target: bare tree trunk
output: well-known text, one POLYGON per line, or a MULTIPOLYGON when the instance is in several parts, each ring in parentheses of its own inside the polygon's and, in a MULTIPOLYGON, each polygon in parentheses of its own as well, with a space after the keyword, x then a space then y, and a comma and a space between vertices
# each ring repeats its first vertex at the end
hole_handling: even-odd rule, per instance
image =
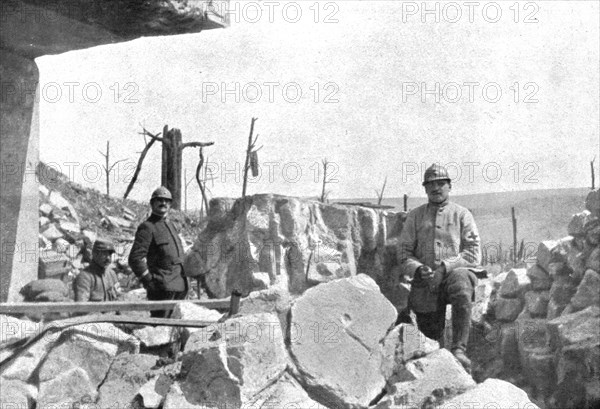
POLYGON ((404 212, 407 212, 408 208, 408 195, 406 194, 404 194, 403 199, 403 206, 404 212))
POLYGON ((251 118, 251 124, 246 155, 245 160, 244 170, 243 183, 242 198, 244 198, 246 194, 247 182, 248 173, 249 167, 249 163, 250 157, 254 143, 253 142, 253 135, 254 125, 257 119, 258 118, 251 118))
POLYGON ((322 191, 320 199, 321 203, 325 203, 326 195, 327 172, 327 167, 328 163, 327 159, 323 159, 322 162, 324 174, 323 178, 322 191))
POLYGON ((126 199, 133 188, 134 185, 137 180, 139 174, 141 170, 143 162, 147 153, 156 140, 163 142, 163 138, 158 137, 159 134, 153 135, 144 128, 142 134, 150 136, 151 140, 145 146, 143 150, 140 155, 134 174, 126 190, 124 195, 124 199, 126 199))

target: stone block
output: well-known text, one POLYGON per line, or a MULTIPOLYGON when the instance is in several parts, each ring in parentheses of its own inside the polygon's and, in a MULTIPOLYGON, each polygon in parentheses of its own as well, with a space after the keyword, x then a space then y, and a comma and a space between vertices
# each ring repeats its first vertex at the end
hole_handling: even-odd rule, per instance
POLYGON ((52 206, 46 203, 44 203, 40 205, 39 210, 40 214, 46 217, 49 217, 52 211, 52 206))
POLYGON ((583 310, 556 318, 547 322, 547 329, 551 348, 554 349, 582 342, 598 339, 598 324, 600 317, 600 307, 596 306, 590 306, 583 310))
POLYGON ((52 205, 53 206, 60 209, 64 209, 68 208, 69 204, 69 203, 60 193, 56 191, 51 191, 49 197, 49 201, 52 205))
POLYGON ((550 262, 557 261, 564 261, 557 257, 553 252, 559 244, 558 241, 543 241, 539 243, 537 252, 536 254, 537 264, 545 270, 547 271, 549 270, 548 265, 550 262))
POLYGON ((570 276, 563 276, 557 276, 553 282, 550 291, 550 297, 557 305, 566 306, 570 301, 572 297, 575 293, 577 289, 577 285, 574 279, 570 276))
POLYGON ((331 402, 338 406, 367 406, 382 390, 386 382, 381 372, 381 366, 383 357, 382 342, 398 316, 392 304, 382 295, 373 279, 365 275, 361 274, 354 277, 334 281, 311 288, 295 301, 291 310, 290 333, 290 352, 298 370, 300 383, 315 400, 331 402))
POLYGON ((548 304, 550 298, 549 291, 528 291, 525 295, 525 301, 526 309, 532 317, 547 317, 548 304))
POLYGON ((584 276, 570 302, 573 311, 578 311, 593 305, 600 306, 600 275, 591 269, 586 271, 584 276))
POLYGON ((536 264, 532 266, 527 269, 527 275, 531 282, 531 286, 532 290, 540 291, 549 290, 552 283, 552 279, 549 273, 544 270, 543 268, 536 264))
POLYGON ((60 276, 67 273, 70 268, 69 259, 66 255, 50 250, 45 250, 40 255, 38 269, 38 277, 42 279, 60 276))
POLYGON ((443 408, 466 408, 473 407, 474 403, 483 408, 509 408, 514 407, 532 409, 540 409, 528 397, 526 392, 508 382, 497 379, 489 378, 466 392, 443 403, 443 408))
POLYGON ((584 226, 590 221, 591 217, 591 213, 585 209, 584 211, 576 214, 572 216, 571 221, 569 222, 567 230, 569 235, 575 237, 581 236, 585 236, 586 232, 584 226))
POLYGON ((64 237, 64 234, 54 225, 56 224, 50 224, 42 231, 42 235, 52 242, 56 240, 57 239, 64 237))
POLYGON ((509 322, 514 321, 523 309, 523 301, 519 298, 504 298, 500 297, 496 299, 495 306, 495 316, 497 320, 505 322, 509 322))
POLYGON ((600 247, 596 247, 591 253, 588 257, 585 265, 586 269, 590 269, 598 273, 600 273, 600 247))
POLYGON ((438 398, 450 398, 476 386, 476 383, 447 349, 440 349, 424 357, 410 361, 404 367, 399 377, 400 381, 393 384, 388 391, 388 396, 374 408, 380 409, 398 407, 415 408, 420 408, 429 402, 434 401, 438 398))
POLYGON ((402 323, 395 327, 386 337, 383 342, 383 357, 381 371, 385 379, 389 380, 391 376, 399 371, 407 361, 422 357, 439 349, 439 343, 428 338, 418 330, 417 325, 402 323))
POLYGON ((251 398, 271 384, 282 375, 287 365, 287 355, 279 322, 274 314, 254 314, 230 319, 219 325, 207 340, 205 331, 197 331, 190 336, 183 355, 180 386, 186 401, 196 406, 208 402, 217 402, 228 407, 239 407, 249 402, 251 398))
POLYGON ((527 274, 527 269, 521 268, 517 269, 513 267, 508 273, 500 288, 499 293, 501 297, 506 298, 515 298, 523 296, 523 294, 531 288, 531 283, 529 278, 527 274))
POLYGON ((600 217, 600 189, 597 189, 597 190, 589 192, 586 198, 585 205, 586 209, 592 214, 598 217, 600 217))
POLYGON ((147 381, 147 377, 151 370, 157 361, 157 356, 144 354, 129 354, 125 353, 116 356, 111 365, 105 380, 99 388, 98 407, 103 408, 109 408, 116 407, 121 408, 130 407, 137 392, 142 385, 147 381))

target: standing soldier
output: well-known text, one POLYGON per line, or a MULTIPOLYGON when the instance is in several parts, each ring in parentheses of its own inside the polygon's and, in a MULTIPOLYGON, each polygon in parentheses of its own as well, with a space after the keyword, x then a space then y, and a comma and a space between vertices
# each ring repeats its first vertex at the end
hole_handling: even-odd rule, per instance
MULTIPOLYGON (((171 207, 172 197, 168 189, 161 186, 152 193, 150 203, 152 215, 138 227, 128 261, 130 266, 143 285, 147 292, 148 300, 180 300, 186 297, 188 288, 183 269, 183 259, 184 255, 183 246, 174 225, 169 221, 167 217, 171 207)), ((170 316, 171 311, 167 310, 151 311, 151 317, 166 317, 170 316)))
POLYGON ((115 251, 113 244, 109 240, 103 239, 97 239, 94 243, 92 249, 92 258, 88 266, 79 273, 75 279, 73 287, 76 302, 97 301, 112 301, 116 300, 119 290, 119 283, 117 275, 111 263, 112 255, 115 251))
POLYGON ((475 222, 471 213, 467 209, 449 201, 451 181, 447 171, 444 167, 434 164, 426 170, 423 183, 429 202, 409 212, 399 239, 400 261, 404 274, 413 278, 409 300, 409 306, 416 314, 418 329, 428 337, 441 342, 444 333, 446 304, 452 304, 452 341, 451 350, 453 354, 466 370, 470 371, 471 363, 466 353, 471 323, 471 313, 474 290, 477 280, 472 268, 480 264, 480 240, 475 222))

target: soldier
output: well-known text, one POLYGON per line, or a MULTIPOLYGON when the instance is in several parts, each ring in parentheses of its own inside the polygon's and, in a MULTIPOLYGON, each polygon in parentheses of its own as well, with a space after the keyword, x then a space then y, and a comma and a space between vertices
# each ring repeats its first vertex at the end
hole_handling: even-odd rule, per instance
POLYGON ((116 272, 111 264, 112 255, 115 251, 113 244, 109 240, 103 239, 98 239, 93 243, 92 254, 92 259, 89 265, 78 274, 74 281, 74 289, 75 301, 111 301, 116 300, 119 290, 119 284, 116 272))
POLYGON ((471 213, 467 209, 449 201, 449 194, 452 187, 450 178, 445 168, 434 164, 426 170, 423 183, 428 199, 428 203, 410 211, 404 224, 399 241, 400 262, 404 274, 413 279, 409 299, 409 306, 416 314, 418 329, 430 338, 441 342, 444 333, 446 304, 452 304, 452 340, 451 351, 466 370, 470 371, 471 363, 466 353, 471 323, 471 312, 477 278, 472 268, 480 264, 480 240, 475 222, 471 213))
MULTIPOLYGON (((172 197, 168 189, 161 186, 152 193, 150 203, 152 215, 138 227, 128 261, 130 266, 143 285, 147 292, 148 300, 180 300, 186 297, 188 288, 182 265, 184 253, 182 243, 174 226, 167 217, 171 207, 172 197)), ((170 316, 171 311, 165 310, 151 311, 151 317, 166 317, 170 316)))

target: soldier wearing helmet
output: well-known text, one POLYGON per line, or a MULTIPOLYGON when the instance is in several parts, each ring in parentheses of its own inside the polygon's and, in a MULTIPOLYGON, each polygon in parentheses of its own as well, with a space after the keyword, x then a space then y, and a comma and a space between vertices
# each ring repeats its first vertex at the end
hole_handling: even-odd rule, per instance
MULTIPOLYGON (((172 196, 169 190, 161 186, 152 193, 150 201, 152 212, 151 216, 138 227, 128 261, 133 271, 140 280, 147 292, 148 300, 180 300, 186 297, 188 288, 183 269, 183 259, 184 255, 183 246, 174 225, 167 217, 171 207, 172 196)), ((150 312, 153 317, 166 317, 170 315, 170 311, 159 310, 150 312)))
POLYGON ((79 302, 96 301, 112 301, 116 300, 120 292, 118 277, 111 263, 112 256, 115 251, 113 244, 110 240, 99 238, 93 243, 92 253, 92 257, 88 266, 81 271, 74 280, 73 286, 75 301, 79 302))
POLYGON ((478 231, 472 215, 467 209, 448 200, 452 186, 448 171, 442 166, 434 164, 425 171, 423 184, 428 198, 428 203, 410 211, 404 224, 399 241, 399 260, 404 274, 412 279, 411 292, 409 296, 409 306, 416 314, 418 329, 428 337, 438 341, 443 341, 446 305, 452 304, 452 340, 451 351, 466 370, 470 371, 471 363, 466 353, 471 323, 471 312, 477 278, 474 273, 480 261, 480 241, 478 231))

